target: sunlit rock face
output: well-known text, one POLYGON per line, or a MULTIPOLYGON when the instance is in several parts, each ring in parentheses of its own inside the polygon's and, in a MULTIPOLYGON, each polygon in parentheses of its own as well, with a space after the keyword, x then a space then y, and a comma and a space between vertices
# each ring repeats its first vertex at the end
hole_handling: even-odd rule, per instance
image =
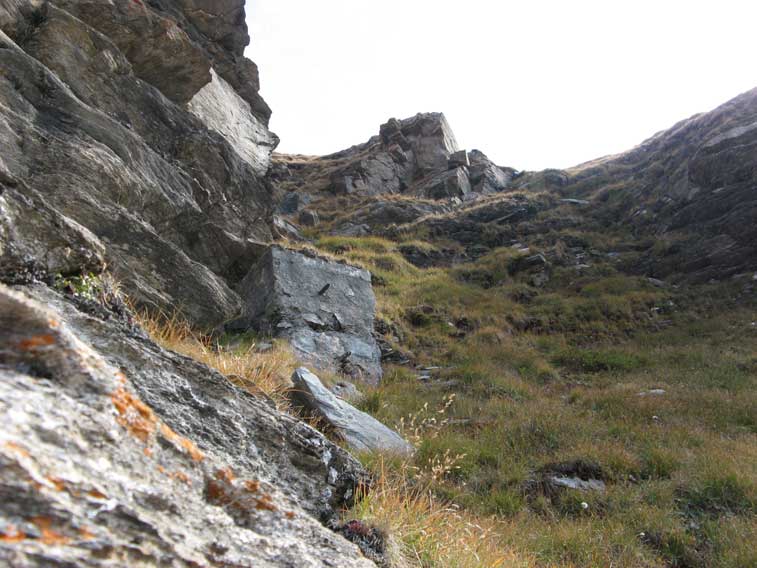
POLYGON ((198 91, 188 104, 189 110, 204 122, 207 127, 221 134, 238 153, 255 171, 259 175, 265 175, 270 164, 271 153, 279 141, 252 112, 249 104, 240 97, 228 83, 211 69, 212 80, 198 91))

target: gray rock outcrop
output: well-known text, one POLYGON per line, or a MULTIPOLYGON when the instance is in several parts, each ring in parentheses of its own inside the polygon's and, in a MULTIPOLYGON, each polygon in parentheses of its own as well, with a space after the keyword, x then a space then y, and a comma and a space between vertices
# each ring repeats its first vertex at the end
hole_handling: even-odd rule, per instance
MULTIPOLYGON (((233 288, 259 256, 259 243, 271 240, 270 192, 263 178, 276 138, 268 130, 266 112, 260 113, 255 66, 241 56, 247 37, 241 1, 113 2, 104 0, 3 1, 0 10, 0 184, 34 200, 60 224, 64 218, 86 229, 104 248, 104 259, 136 303, 168 312, 179 310, 194 323, 209 328, 237 315, 242 304, 233 288)), ((49 256, 28 261, 51 267, 49 256)))
POLYGON ((403 120, 391 119, 380 127, 380 133, 367 142, 328 156, 318 157, 279 156, 276 163, 279 167, 273 181, 283 199, 287 195, 306 184, 314 196, 321 192, 340 195, 377 197, 388 194, 403 194, 438 200, 464 197, 471 193, 490 193, 506 189, 515 172, 510 168, 498 167, 479 151, 468 152, 460 150, 449 123, 442 113, 421 113, 403 120))
POLYGON ((300 407, 322 421, 354 450, 411 455, 415 449, 397 433, 366 413, 358 410, 345 401, 338 398, 321 383, 320 379, 306 368, 298 368, 292 376, 293 388, 290 395, 293 404, 300 407))
POLYGON ((351 501, 365 474, 354 459, 313 429, 230 384, 226 378, 193 360, 161 349, 127 321, 103 307, 85 303, 78 306, 42 284, 14 291, 0 284, 0 530, 0 564, 11 566, 256 566, 373 566, 351 544, 316 521, 328 518, 351 501))
POLYGON ((233 330, 253 329, 259 332, 287 338, 298 356, 320 369, 327 369, 370 382, 376 382, 381 378, 380 351, 373 335, 375 312, 375 298, 371 285, 371 275, 365 270, 309 254, 273 246, 265 253, 240 284, 239 290, 244 302, 243 316, 226 326, 233 330))
POLYGON ((484 153, 478 150, 473 150, 468 155, 470 160, 469 177, 473 193, 486 194, 499 192, 508 188, 513 180, 517 175, 517 171, 512 168, 507 168, 498 166, 491 161, 484 153))

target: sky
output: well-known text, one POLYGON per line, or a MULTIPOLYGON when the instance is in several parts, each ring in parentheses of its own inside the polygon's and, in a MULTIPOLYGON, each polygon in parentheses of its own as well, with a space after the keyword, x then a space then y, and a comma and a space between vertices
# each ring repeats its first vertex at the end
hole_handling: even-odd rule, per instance
POLYGON ((389 117, 406 118, 419 112, 444 111, 461 148, 483 150, 495 163, 520 169, 562 168, 629 149, 655 133, 693 114, 712 109, 739 94, 757 86, 757 33, 757 3, 753 0, 633 0, 247 0, 247 18, 252 40, 246 53, 260 68, 261 93, 273 110, 271 129, 281 137, 280 152, 322 155, 368 140, 389 117))

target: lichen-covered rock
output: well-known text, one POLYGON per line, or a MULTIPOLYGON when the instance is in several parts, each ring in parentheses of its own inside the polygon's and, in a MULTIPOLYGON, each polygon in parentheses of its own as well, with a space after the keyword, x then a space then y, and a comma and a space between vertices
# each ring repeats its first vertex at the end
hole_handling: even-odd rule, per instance
POLYGON ((335 509, 350 503, 365 473, 353 459, 314 430, 231 385, 223 376, 192 360, 163 350, 116 315, 86 313, 43 285, 14 291, 0 285, 0 526, 0 564, 12 566, 238 566, 242 567, 321 566, 365 567, 374 565, 362 557, 357 548, 316 521, 333 516, 335 509))
POLYGON ((380 351, 373 335, 375 312, 375 298, 371 285, 371 275, 365 270, 312 255, 273 246, 250 271, 240 286, 240 293, 245 303, 243 316, 228 325, 229 329, 239 330, 252 329, 288 339, 296 354, 318 368, 331 370, 371 382, 381 379, 380 351))

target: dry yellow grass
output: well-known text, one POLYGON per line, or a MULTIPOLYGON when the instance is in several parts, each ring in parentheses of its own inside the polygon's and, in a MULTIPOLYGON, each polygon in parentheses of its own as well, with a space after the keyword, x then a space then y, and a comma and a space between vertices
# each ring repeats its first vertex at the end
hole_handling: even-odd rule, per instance
POLYGON ((392 566, 398 568, 444 567, 449 568, 513 568, 534 566, 533 562, 524 555, 503 547, 503 537, 507 528, 506 523, 490 518, 477 517, 437 498, 426 484, 418 484, 412 467, 386 467, 382 458, 378 458, 373 468, 374 482, 368 494, 364 496, 349 514, 383 529, 388 535, 388 552, 392 566))
POLYGON ((272 349, 264 352, 257 352, 254 343, 246 343, 234 348, 221 345, 217 342, 192 330, 188 323, 178 316, 153 315, 143 312, 138 317, 139 323, 152 338, 157 343, 163 347, 185 355, 203 363, 225 375, 231 382, 255 395, 267 397, 273 401, 279 409, 286 409, 288 405, 285 394, 289 386, 290 377, 297 366, 297 361, 288 346, 282 342, 275 342, 272 349))

